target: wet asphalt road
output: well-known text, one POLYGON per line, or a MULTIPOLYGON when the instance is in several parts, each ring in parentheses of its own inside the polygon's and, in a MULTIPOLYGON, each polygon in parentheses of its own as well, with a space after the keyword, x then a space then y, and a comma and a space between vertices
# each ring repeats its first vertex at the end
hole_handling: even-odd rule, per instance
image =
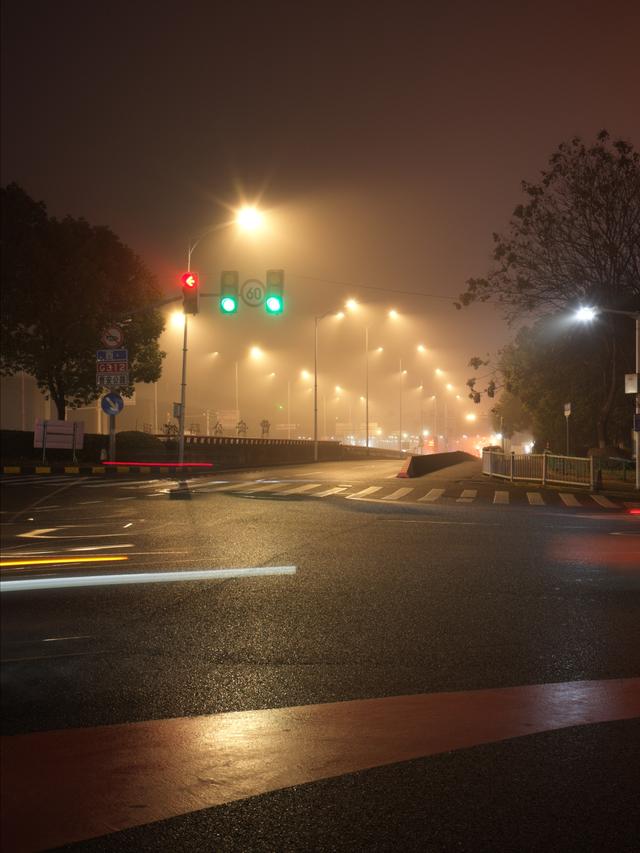
MULTIPOLYGON (((228 475, 226 484, 199 485, 190 500, 170 500, 162 482, 135 489, 123 481, 90 492, 78 484, 3 488, 3 557, 29 550, 36 558, 85 555, 127 555, 126 563, 5 569, 2 577, 291 565, 295 575, 3 594, 2 702, 4 734, 396 695, 636 676, 640 673, 639 521, 625 514, 514 505, 448 503, 422 506, 299 495, 281 496, 229 487, 262 478, 323 479, 337 486, 388 482, 396 464, 378 461, 367 468, 347 465, 228 475)), ((639 823, 632 783, 640 736, 636 720, 576 728, 486 745, 280 791, 85 842, 74 850, 290 850, 389 849, 466 850, 635 849, 624 841, 639 823)), ((461 468, 431 481, 473 484, 476 472, 461 468)))

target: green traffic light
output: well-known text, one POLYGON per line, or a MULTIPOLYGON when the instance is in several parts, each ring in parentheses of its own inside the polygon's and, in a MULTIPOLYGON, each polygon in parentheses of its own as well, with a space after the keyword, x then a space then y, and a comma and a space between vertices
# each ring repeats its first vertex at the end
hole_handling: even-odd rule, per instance
POLYGON ((283 308, 283 301, 280 297, 275 295, 271 295, 266 299, 265 306, 268 313, 274 314, 278 314, 282 312, 283 308))
POLYGON ((237 311, 237 301, 232 297, 228 296, 224 296, 220 301, 220 308, 223 313, 228 314, 233 313, 237 311))

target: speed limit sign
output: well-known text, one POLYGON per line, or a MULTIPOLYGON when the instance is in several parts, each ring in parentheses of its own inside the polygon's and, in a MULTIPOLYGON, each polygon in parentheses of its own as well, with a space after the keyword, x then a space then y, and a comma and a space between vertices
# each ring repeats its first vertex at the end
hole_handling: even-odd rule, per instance
POLYGON ((249 279, 242 284, 240 292, 241 297, 245 304, 252 307, 259 307, 263 303, 265 295, 265 291, 263 283, 261 281, 254 279, 249 279))

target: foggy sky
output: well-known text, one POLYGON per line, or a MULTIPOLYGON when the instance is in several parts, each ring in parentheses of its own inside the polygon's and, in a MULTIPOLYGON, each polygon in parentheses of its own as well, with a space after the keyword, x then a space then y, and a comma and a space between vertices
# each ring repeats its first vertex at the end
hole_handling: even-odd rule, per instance
MULTIPOLYGON (((244 363, 248 390, 252 367, 243 361, 249 345, 257 343, 273 354, 273 368, 293 382, 300 368, 312 369, 313 315, 338 309, 349 295, 367 301, 372 346, 385 343, 384 363, 372 366, 371 392, 379 409, 393 409, 393 374, 400 356, 406 357, 409 385, 423 379, 438 390, 432 369, 442 366, 463 394, 470 356, 493 351, 512 336, 499 315, 488 306, 455 311, 450 300, 463 290, 465 279, 487 271, 493 231, 502 230, 520 197, 520 180, 535 180, 556 145, 575 134, 593 138, 601 128, 640 143, 639 3, 622 0, 614 6, 593 2, 305 3, 259 2, 102 2, 7 0, 3 3, 2 182, 17 181, 55 215, 73 214, 110 227, 153 268, 165 293, 176 292, 189 241, 216 222, 229 219, 229 208, 241 200, 258 201, 269 215, 269 231, 252 244, 223 229, 202 242, 193 258, 208 290, 216 290, 220 269, 240 269, 243 278, 262 277, 269 266, 287 270, 287 315, 274 320, 248 307, 232 318, 221 318, 211 300, 193 324, 190 399, 194 406, 233 406, 233 364, 244 363), (387 334, 383 309, 393 306, 404 315, 401 331, 387 334), (413 350, 420 341, 429 348, 429 359, 417 363, 413 350), (219 351, 218 366, 210 368, 212 350, 219 351), (415 291, 425 296, 393 295, 393 291, 415 291)), ((326 394, 337 381, 356 396, 363 392, 363 320, 353 320, 351 334, 322 323, 321 364, 326 394)), ((167 330, 161 344, 169 353, 161 386, 162 399, 178 399, 179 350, 176 331, 167 330)))

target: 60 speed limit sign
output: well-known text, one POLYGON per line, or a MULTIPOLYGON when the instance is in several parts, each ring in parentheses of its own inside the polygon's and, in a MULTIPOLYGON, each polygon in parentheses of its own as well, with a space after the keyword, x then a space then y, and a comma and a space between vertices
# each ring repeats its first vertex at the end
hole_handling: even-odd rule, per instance
POLYGON ((240 291, 240 295, 245 304, 252 307, 259 307, 264 302, 265 292, 264 286, 261 281, 254 279, 249 279, 242 284, 240 291))

